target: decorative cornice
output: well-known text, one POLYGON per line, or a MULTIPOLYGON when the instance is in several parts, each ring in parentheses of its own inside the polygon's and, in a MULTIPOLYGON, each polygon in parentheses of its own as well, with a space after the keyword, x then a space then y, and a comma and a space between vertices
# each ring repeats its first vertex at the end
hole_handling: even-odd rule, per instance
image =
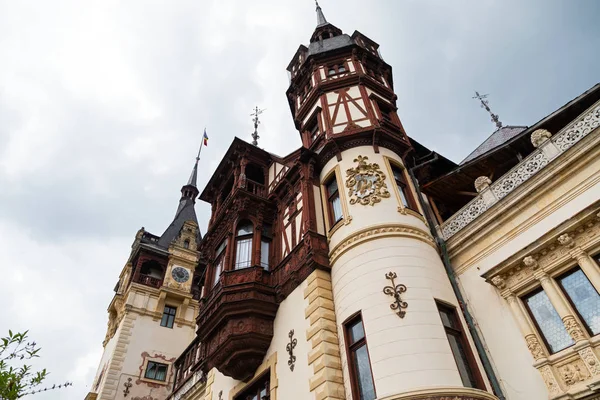
POLYGON ((508 260, 493 268, 482 276, 502 291, 506 286, 512 290, 518 290, 521 285, 525 283, 528 278, 532 278, 535 271, 550 272, 557 266, 562 264, 566 260, 580 256, 587 256, 584 250, 592 246, 600 240, 600 217, 597 209, 592 209, 581 216, 579 220, 560 230, 553 232, 546 238, 537 240, 536 243, 546 243, 536 248, 526 249, 517 253, 508 260))
POLYGON ((416 227, 400 224, 382 224, 360 230, 350 235, 333 248, 330 252, 330 263, 332 264, 344 253, 348 250, 361 243, 378 238, 389 237, 404 237, 416 239, 424 242, 436 248, 435 242, 429 233, 416 227))

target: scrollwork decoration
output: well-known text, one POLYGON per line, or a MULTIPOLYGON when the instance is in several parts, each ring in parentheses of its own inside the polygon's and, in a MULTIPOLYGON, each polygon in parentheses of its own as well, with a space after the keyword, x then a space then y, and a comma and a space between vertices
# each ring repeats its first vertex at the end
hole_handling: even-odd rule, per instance
POLYGON ((293 353, 293 349, 296 347, 297 343, 297 339, 293 338, 294 334, 294 330, 292 328, 289 333, 288 335, 290 339, 290 342, 286 345, 286 349, 289 355, 288 366, 289 366, 291 371, 293 371, 295 365, 296 357, 293 353))
POLYGON ((359 155, 354 161, 359 163, 357 167, 348 169, 346 172, 347 175, 346 186, 349 190, 350 204, 373 205, 380 202, 382 198, 389 198, 390 194, 385 183, 385 176, 377 163, 367 163, 368 157, 359 155))
POLYGON ((123 391, 123 396, 126 397, 127 397, 130 391, 130 388, 134 385, 131 383, 132 379, 130 376, 127 381, 122 385, 126 388, 123 391))
POLYGON ((390 304, 390 309, 397 312, 396 313, 400 318, 404 318, 406 313, 403 309, 407 308, 408 304, 402 300, 400 295, 405 292, 406 292, 407 288, 404 284, 395 285, 395 278, 397 278, 397 274, 394 272, 390 272, 385 275, 386 279, 391 280, 391 286, 385 286, 383 289, 383 293, 390 296, 394 297, 395 300, 394 303, 390 304))

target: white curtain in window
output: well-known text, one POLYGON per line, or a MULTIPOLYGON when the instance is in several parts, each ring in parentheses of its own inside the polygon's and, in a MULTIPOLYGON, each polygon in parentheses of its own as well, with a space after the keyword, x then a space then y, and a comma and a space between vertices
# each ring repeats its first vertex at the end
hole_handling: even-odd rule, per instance
POLYGON ((236 257, 235 269, 247 268, 251 266, 252 246, 252 238, 248 238, 246 239, 241 239, 237 240, 236 257))
POLYGON ((166 377, 167 369, 165 366, 157 366, 156 375, 155 379, 158 380, 162 381, 166 381, 166 377))
POLYGON ((334 221, 338 221, 343 218, 342 217, 342 208, 341 201, 339 196, 338 196, 333 199, 332 200, 332 205, 334 216, 334 221))

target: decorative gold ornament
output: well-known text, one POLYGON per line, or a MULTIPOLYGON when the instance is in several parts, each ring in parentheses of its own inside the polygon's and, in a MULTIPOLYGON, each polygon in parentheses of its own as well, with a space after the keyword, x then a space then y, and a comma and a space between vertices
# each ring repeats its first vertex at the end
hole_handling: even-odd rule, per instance
POLYGON ((359 203, 363 205, 373 205, 381 201, 381 198, 389 198, 390 194, 385 183, 385 176, 377 163, 367 163, 368 157, 359 155, 354 161, 359 163, 357 167, 348 169, 346 172, 347 175, 346 186, 349 190, 350 204, 354 204, 359 203))

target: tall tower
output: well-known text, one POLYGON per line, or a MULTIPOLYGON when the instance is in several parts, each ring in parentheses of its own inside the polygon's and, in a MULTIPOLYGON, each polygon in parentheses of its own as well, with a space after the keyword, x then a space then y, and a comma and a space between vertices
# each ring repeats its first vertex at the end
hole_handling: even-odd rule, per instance
POLYGON ((491 399, 490 388, 470 338, 457 300, 424 216, 426 211, 420 203, 407 169, 406 157, 413 149, 397 113, 391 67, 381 57, 378 44, 358 31, 349 36, 327 21, 317 3, 317 25, 307 46, 300 46, 288 67, 292 79, 287 94, 295 124, 301 135, 303 145, 315 154, 329 249, 330 276, 339 340, 343 380, 346 398, 372 400, 376 398, 429 399, 491 399))
POLYGON ((180 200, 174 219, 161 236, 154 235, 141 228, 136 235, 129 258, 123 268, 114 290, 115 294, 108 307, 109 321, 104 343, 104 352, 90 391, 85 400, 107 400, 122 397, 164 400, 172 389, 174 374, 173 362, 192 340, 195 332, 195 321, 198 311, 198 278, 196 271, 198 260, 197 246, 201 237, 194 208, 195 200, 198 195, 197 182, 198 159, 187 183, 182 187, 180 200))

